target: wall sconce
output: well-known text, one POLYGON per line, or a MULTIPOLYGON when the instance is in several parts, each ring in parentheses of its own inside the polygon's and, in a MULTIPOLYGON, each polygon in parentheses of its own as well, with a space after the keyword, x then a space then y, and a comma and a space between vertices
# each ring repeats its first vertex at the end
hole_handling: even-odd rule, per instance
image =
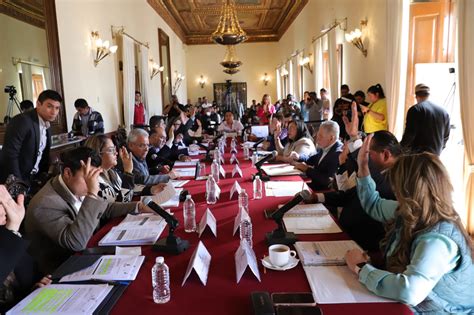
POLYGON ((267 86, 270 80, 270 78, 267 73, 264 73, 264 77, 263 75, 262 80, 263 81, 265 86, 267 86))
POLYGON ((299 65, 305 68, 312 73, 313 73, 313 71, 310 64, 310 56, 313 54, 309 54, 311 55, 305 57, 300 60, 299 65))
POLYGON ((160 66, 151 59, 150 58, 150 63, 152 71, 151 73, 150 80, 151 80, 157 75, 164 70, 164 66, 160 66))
POLYGON ((115 54, 117 50, 118 46, 116 45, 110 46, 110 44, 108 40, 104 41, 100 38, 99 33, 98 31, 93 31, 91 34, 92 39, 95 47, 96 53, 94 60, 94 66, 96 67, 99 63, 103 59, 111 54, 115 54))
POLYGON ((367 20, 361 20, 360 25, 361 25, 361 29, 356 28, 355 30, 345 34, 345 38, 347 42, 350 42, 360 50, 364 56, 365 57, 367 57, 367 50, 364 46, 361 36, 362 36, 362 32, 361 30, 362 28, 367 25, 367 20))
POLYGON ((206 80, 203 75, 200 75, 200 78, 198 82, 201 88, 204 88, 206 81, 206 80))
POLYGON ((173 94, 177 94, 176 93, 180 86, 182 82, 185 78, 185 76, 176 71, 175 72, 176 79, 175 82, 173 86, 173 94))

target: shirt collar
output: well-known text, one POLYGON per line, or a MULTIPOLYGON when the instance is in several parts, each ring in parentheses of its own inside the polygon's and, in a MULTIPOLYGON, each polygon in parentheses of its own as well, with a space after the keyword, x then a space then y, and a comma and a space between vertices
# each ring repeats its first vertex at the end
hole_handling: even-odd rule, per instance
POLYGON ((322 148, 323 152, 325 153, 329 152, 330 149, 335 145, 337 141, 334 142, 334 143, 330 145, 325 148, 322 148))
POLYGON ((65 183, 62 177, 62 175, 59 175, 59 179, 58 180, 60 184, 71 198, 74 202, 74 207, 75 207, 78 212, 80 208, 84 199, 84 197, 76 197, 70 190, 65 183))
POLYGON ((40 126, 46 128, 47 130, 50 126, 50 122, 46 121, 38 114, 37 113, 38 117, 39 123, 40 126))

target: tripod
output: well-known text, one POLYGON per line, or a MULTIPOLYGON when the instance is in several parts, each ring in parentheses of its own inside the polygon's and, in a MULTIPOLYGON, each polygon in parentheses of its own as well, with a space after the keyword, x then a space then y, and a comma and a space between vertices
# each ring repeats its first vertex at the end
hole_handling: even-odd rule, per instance
POLYGON ((18 110, 20 113, 22 112, 20 107, 19 102, 14 93, 9 93, 9 97, 6 114, 4 118, 4 123, 7 124, 11 119, 13 115, 13 110, 15 104, 18 109, 18 110))

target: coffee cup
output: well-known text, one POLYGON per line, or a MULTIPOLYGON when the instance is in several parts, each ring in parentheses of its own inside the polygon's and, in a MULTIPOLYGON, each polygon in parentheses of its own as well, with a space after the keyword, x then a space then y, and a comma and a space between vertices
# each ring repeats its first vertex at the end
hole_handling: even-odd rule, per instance
POLYGON ((287 265, 289 261, 290 257, 294 257, 296 256, 296 252, 290 249, 288 246, 280 244, 274 244, 276 245, 271 245, 269 248, 269 258, 272 265, 277 267, 281 267, 287 265))

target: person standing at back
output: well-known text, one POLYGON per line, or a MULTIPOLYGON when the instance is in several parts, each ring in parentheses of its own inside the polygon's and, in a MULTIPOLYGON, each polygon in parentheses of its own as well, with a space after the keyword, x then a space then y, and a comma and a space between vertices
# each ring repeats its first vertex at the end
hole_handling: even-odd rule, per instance
POLYGON ((142 126, 145 125, 146 118, 145 111, 145 107, 142 101, 141 91, 135 91, 135 95, 134 116, 134 125, 138 126, 138 125, 142 126))
POLYGON ((104 134, 104 122, 102 117, 100 113, 94 110, 90 107, 85 99, 77 99, 74 104, 77 111, 74 117, 72 127, 72 132, 76 135, 81 135, 86 137, 90 135, 99 134, 104 134))
POLYGON ((430 88, 424 84, 418 84, 415 88, 415 92, 417 104, 411 107, 407 113, 405 131, 401 143, 402 147, 407 151, 416 152, 428 152, 433 153, 439 156, 444 148, 449 138, 450 132, 450 119, 448 113, 441 107, 428 100, 430 93, 430 88))
POLYGON ((380 130, 388 130, 387 113, 387 105, 385 95, 381 85, 377 84, 370 87, 367 91, 367 95, 370 102, 369 106, 359 105, 361 110, 364 115, 363 124, 364 131, 368 134, 373 133, 380 130))

